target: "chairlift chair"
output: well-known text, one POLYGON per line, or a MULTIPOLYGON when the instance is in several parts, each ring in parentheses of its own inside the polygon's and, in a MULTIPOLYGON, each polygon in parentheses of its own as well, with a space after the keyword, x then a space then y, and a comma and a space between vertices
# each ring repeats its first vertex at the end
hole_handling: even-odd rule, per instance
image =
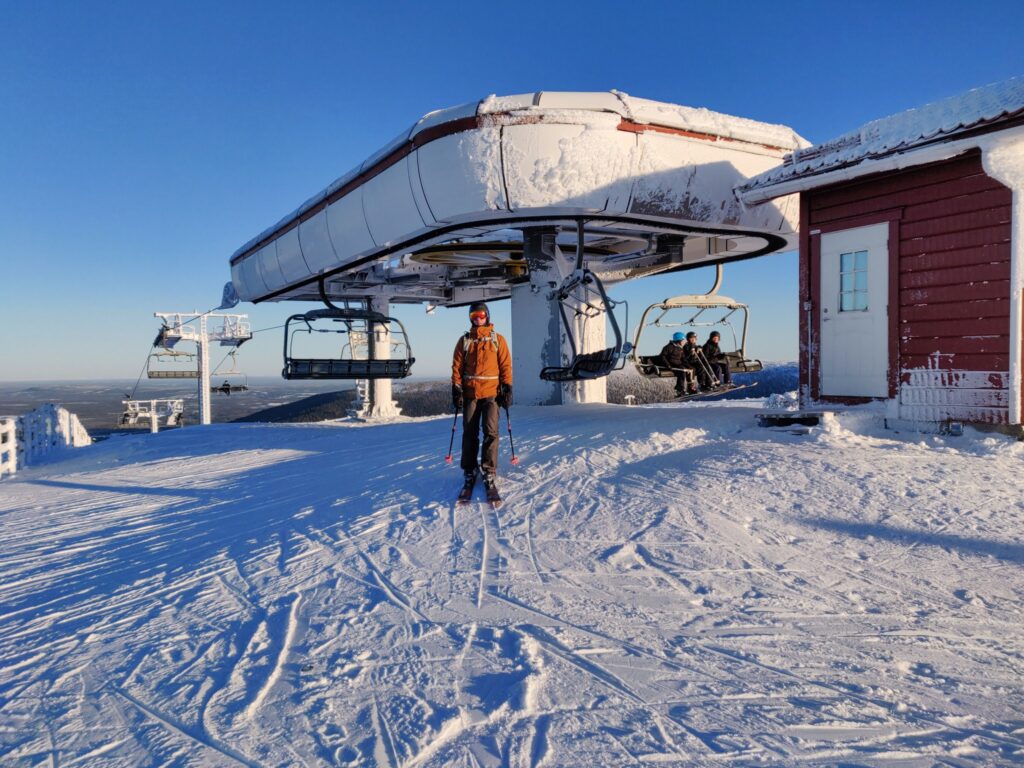
POLYGON ((745 345, 749 316, 747 305, 716 293, 677 296, 652 305, 644 311, 637 329, 633 347, 634 353, 633 359, 638 373, 649 378, 668 378, 676 376, 676 371, 664 365, 659 355, 639 355, 641 338, 648 329, 711 328, 722 327, 728 330, 732 338, 732 351, 723 350, 731 373, 750 373, 759 371, 763 368, 761 360, 747 359, 745 345), (734 320, 737 316, 742 318, 739 338, 734 320), (653 320, 648 323, 648 317, 653 313, 657 313, 653 320))
POLYGON ((191 352, 181 352, 167 348, 163 348, 151 353, 147 360, 146 371, 147 377, 151 379, 197 379, 199 375, 196 359, 196 354, 191 352), (186 363, 189 367, 173 367, 180 363, 186 363))
POLYGON ((595 379, 609 375, 612 371, 621 369, 631 348, 629 343, 625 342, 614 311, 620 304, 628 306, 625 301, 615 301, 609 298, 600 279, 584 265, 584 220, 577 220, 577 240, 576 269, 563 283, 556 292, 562 324, 573 350, 573 356, 566 366, 547 366, 540 371, 540 378, 549 381, 563 382, 595 379), (614 346, 598 351, 582 353, 573 333, 573 321, 580 316, 590 319, 608 318, 615 339, 614 346), (574 314, 571 321, 567 310, 571 310, 574 314))
POLYGON ((395 379, 409 377, 414 361, 404 326, 396 319, 368 309, 343 309, 333 306, 290 316, 285 323, 284 360, 282 375, 285 379, 339 379, 348 380, 395 379), (348 340, 338 346, 337 355, 312 357, 297 355, 296 348, 313 339, 314 334, 348 335, 348 340), (404 349, 403 357, 373 358, 374 344, 366 344, 366 357, 356 357, 362 344, 351 339, 363 333, 366 340, 372 338, 372 334, 384 331, 392 337, 392 351, 404 349))
POLYGON ((211 392, 228 395, 248 391, 246 374, 238 369, 237 356, 237 346, 231 350, 226 357, 231 359, 231 369, 224 371, 220 371, 220 364, 210 375, 211 379, 223 377, 223 382, 219 385, 210 385, 211 392))

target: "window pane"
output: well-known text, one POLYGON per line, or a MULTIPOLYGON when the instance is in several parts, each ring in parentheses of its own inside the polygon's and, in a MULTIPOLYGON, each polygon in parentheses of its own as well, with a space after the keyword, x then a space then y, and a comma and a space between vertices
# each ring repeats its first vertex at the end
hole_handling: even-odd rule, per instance
POLYGON ((867 271, 859 271, 854 273, 856 290, 867 293, 867 271))
POLYGON ((867 271, 867 251, 858 251, 855 255, 855 269, 859 271, 867 271))
POLYGON ((844 273, 852 271, 854 262, 853 259, 854 254, 850 253, 843 253, 840 257, 840 269, 841 273, 844 273))
POLYGON ((867 298, 868 300, 867 293, 853 293, 854 301, 854 310, 859 311, 867 310, 868 306, 867 298))
POLYGON ((851 311, 854 305, 853 298, 853 294, 849 293, 842 293, 840 299, 841 297, 840 311, 851 311))
MULTIPOLYGON (((855 285, 854 280, 855 274, 841 274, 841 292, 849 292, 855 289, 855 285)), ((856 276, 860 278, 860 275, 856 276)))

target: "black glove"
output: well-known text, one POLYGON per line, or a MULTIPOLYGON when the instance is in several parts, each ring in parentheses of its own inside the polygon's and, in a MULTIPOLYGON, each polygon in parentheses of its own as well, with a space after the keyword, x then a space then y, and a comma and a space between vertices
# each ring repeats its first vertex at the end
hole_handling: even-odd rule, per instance
POLYGON ((504 408, 510 407, 513 403, 512 384, 500 384, 496 401, 499 407, 504 408))
POLYGON ((452 387, 452 399, 453 405, 456 411, 461 410, 463 406, 463 394, 462 389, 459 385, 453 384, 452 387))

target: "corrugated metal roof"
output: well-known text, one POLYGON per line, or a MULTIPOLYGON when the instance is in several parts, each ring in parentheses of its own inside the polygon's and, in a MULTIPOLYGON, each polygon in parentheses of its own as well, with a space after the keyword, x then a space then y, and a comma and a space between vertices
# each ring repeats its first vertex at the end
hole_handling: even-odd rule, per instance
POLYGON ((976 127, 1024 115, 1024 77, 1016 77, 1009 80, 973 89, 965 93, 867 123, 858 129, 827 142, 796 151, 786 156, 782 165, 753 178, 740 187, 738 191, 763 190, 774 185, 907 150, 917 146, 954 138, 959 134, 976 127))

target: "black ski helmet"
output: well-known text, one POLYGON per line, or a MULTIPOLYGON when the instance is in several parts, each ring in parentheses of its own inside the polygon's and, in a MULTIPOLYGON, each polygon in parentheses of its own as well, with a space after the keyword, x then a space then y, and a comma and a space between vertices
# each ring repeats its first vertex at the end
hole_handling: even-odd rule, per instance
POLYGON ((721 334, 717 331, 712 331, 709 336, 709 338, 713 339, 720 338, 721 334))
POLYGON ((469 307, 469 314, 471 315, 475 312, 482 312, 486 313, 487 317, 487 322, 490 323, 490 315, 488 306, 483 302, 473 302, 469 307))

